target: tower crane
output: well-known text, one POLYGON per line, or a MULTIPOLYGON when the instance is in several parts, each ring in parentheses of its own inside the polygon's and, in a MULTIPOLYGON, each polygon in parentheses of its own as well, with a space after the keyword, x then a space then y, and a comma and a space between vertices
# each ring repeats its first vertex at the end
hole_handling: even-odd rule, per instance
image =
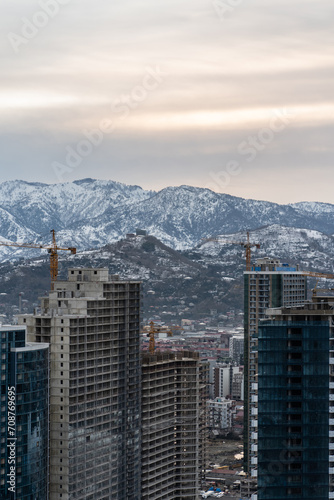
MULTIPOLYGON (((330 279, 334 280, 334 274, 330 274, 314 272, 310 271, 302 271, 302 275, 312 277, 318 278, 318 279, 315 286, 312 291, 312 296, 315 297, 317 296, 317 290, 321 290, 323 291, 326 289, 317 289, 317 286, 320 278, 329 279, 330 279)), ((334 290, 332 289, 334 288, 327 289, 331 291, 334 290)))
POLYGON ((247 241, 231 241, 220 238, 219 237, 205 238, 204 241, 212 241, 229 244, 234 244, 243 246, 246 250, 246 271, 250 271, 251 269, 251 248, 255 246, 258 250, 260 248, 260 244, 250 242, 249 236, 249 232, 247 232, 247 241))
POLYGON ((150 323, 150 328, 148 336, 149 336, 149 353, 154 355, 155 353, 155 334, 157 333, 157 329, 156 331, 154 323, 152 320, 150 323))
POLYGON ((65 251, 70 251, 74 256, 76 253, 76 248, 72 247, 65 248, 59 247, 56 243, 55 230, 51 230, 52 236, 52 243, 49 245, 42 245, 30 243, 8 243, 0 242, 0 246, 16 247, 23 248, 27 248, 46 249, 50 255, 50 264, 51 286, 51 290, 54 290, 54 286, 58 276, 58 250, 65 251))

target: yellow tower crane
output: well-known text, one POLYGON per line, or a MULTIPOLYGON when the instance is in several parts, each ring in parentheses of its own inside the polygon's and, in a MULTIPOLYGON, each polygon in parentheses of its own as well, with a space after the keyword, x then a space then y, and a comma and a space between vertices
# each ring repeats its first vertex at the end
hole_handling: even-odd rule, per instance
MULTIPOLYGON (((330 274, 314 272, 310 271, 302 271, 302 275, 318 278, 318 279, 315 286, 312 291, 312 296, 315 297, 317 296, 317 291, 324 291, 327 289, 318 289, 317 286, 320 278, 329 279, 330 281, 330 279, 334 280, 334 274, 330 274)), ((332 291, 334 289, 330 288, 328 290, 332 291)))
POLYGON ((251 269, 251 248, 255 246, 258 250, 260 248, 260 244, 250 242, 249 233, 248 231, 247 233, 247 241, 231 241, 220 238, 219 237, 205 238, 204 241, 213 241, 221 243, 230 244, 234 244, 243 246, 246 250, 246 271, 250 271, 251 269))
POLYGON ((154 322, 152 320, 150 323, 150 328, 148 336, 149 336, 149 353, 154 355, 155 353, 155 333, 157 333, 157 331, 155 328, 154 322))
POLYGON ((54 286, 58 276, 58 250, 65 251, 69 251, 73 254, 76 254, 76 248, 72 247, 64 248, 57 246, 56 241, 55 234, 55 230, 51 230, 52 236, 52 243, 49 245, 42 245, 30 243, 8 243, 0 242, 0 246, 16 247, 23 248, 27 248, 46 249, 50 255, 50 264, 51 286, 51 290, 54 290, 54 286))

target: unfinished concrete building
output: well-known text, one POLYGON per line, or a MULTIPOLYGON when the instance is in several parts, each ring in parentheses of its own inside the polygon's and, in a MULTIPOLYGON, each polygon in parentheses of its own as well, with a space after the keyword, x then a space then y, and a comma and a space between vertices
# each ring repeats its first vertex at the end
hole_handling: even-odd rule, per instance
POLYGON ((109 276, 107 268, 97 269, 69 269, 68 281, 58 281, 49 296, 41 299, 41 308, 34 315, 20 316, 20 323, 27 325, 29 341, 49 343, 51 364, 50 383, 50 476, 49 500, 105 500, 111 498, 117 500, 140 500, 140 415, 141 393, 139 329, 140 319, 140 283, 136 281, 120 281, 117 276, 109 276))
POLYGON ((194 500, 198 494, 203 463, 203 418, 200 411, 202 405, 200 392, 204 390, 201 381, 201 371, 198 353, 184 351, 175 353, 144 354, 142 360, 142 500, 181 500, 185 499, 194 500))

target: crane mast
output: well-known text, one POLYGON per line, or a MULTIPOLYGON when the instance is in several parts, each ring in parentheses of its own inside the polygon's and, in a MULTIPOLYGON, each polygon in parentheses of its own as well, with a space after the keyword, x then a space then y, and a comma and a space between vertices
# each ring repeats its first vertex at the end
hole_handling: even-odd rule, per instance
POLYGON ((251 248, 255 246, 258 250, 260 248, 260 244, 250 242, 249 232, 247 232, 247 241, 232 241, 223 239, 218 237, 206 238, 205 237, 204 241, 213 241, 221 243, 229 244, 233 244, 240 245, 244 247, 246 251, 246 271, 251 271, 251 253, 252 255, 251 248))
POLYGON ((154 322, 152 321, 150 322, 149 339, 149 353, 153 355, 154 355, 155 351, 155 333, 157 333, 155 329, 154 322))
POLYGON ((54 290, 55 282, 57 281, 58 273, 58 251, 70 251, 74 256, 76 253, 76 248, 72 247, 65 248, 57 246, 55 234, 55 230, 54 229, 50 231, 52 234, 52 243, 49 245, 42 245, 30 243, 8 243, 0 242, 0 246, 4 246, 21 248, 25 248, 46 249, 50 255, 50 266, 51 286, 51 290, 54 290))

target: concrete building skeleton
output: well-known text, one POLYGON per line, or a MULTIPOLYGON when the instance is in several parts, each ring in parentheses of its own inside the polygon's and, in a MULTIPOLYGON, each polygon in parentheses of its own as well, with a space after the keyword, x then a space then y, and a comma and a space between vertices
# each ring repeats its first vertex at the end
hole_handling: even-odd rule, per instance
POLYGON ((207 380, 208 372, 200 363, 198 353, 184 351, 169 353, 144 354, 142 361, 142 500, 194 500, 198 495, 202 472, 205 468, 205 449, 207 380))
POLYGON ((27 325, 29 341, 50 343, 50 477, 49 500, 104 500, 112 498, 116 500, 139 500, 141 488, 140 481, 141 384, 139 327, 140 323, 140 281, 120 281, 117 276, 109 276, 106 268, 94 269, 69 269, 68 281, 58 281, 48 296, 41 299, 41 308, 32 315, 19 316, 19 323, 27 325))

